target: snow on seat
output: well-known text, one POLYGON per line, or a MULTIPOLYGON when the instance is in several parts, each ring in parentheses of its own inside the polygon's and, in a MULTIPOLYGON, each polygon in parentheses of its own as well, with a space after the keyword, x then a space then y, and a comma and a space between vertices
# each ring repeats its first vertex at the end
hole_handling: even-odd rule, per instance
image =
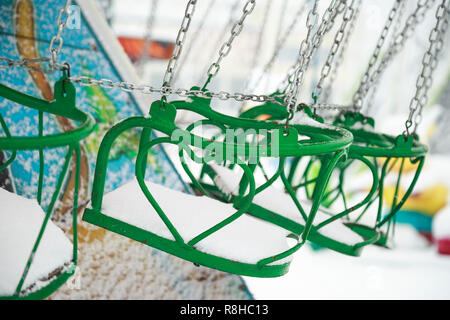
MULTIPOLYGON (((253 203, 257 205, 298 223, 304 226, 305 222, 297 207, 289 194, 278 188, 272 184, 254 196, 253 203)), ((317 232, 326 237, 331 238, 343 243, 350 245, 354 245, 363 241, 362 237, 337 220, 330 223, 320 228, 317 232)), ((218 175, 213 179, 216 184, 223 192, 230 193, 237 195, 241 175, 231 169, 212 163, 209 165, 218 175)), ((331 217, 328 214, 318 211, 315 217, 313 225, 316 225, 331 217)), ((304 200, 298 199, 307 215, 310 211, 312 204, 311 200, 304 200)))
MULTIPOLYGON (((2 206, 0 213, 0 296, 12 296, 15 292, 41 227, 45 214, 35 199, 28 199, 0 188, 0 202, 2 206)), ((51 221, 49 220, 22 288, 34 291, 39 289, 50 281, 49 277, 66 265, 71 262, 73 253, 72 244, 62 231, 51 221)))
MULTIPOLYGON (((256 218, 247 215, 243 215, 236 220, 197 243, 194 248, 203 252, 231 260, 245 263, 256 264, 259 260, 273 256, 290 249, 286 236, 291 232, 256 218)), ((236 212, 232 205, 220 202, 205 196, 196 196, 170 189, 161 185, 146 181, 147 188, 186 243, 204 231, 217 224, 236 212)), ((136 179, 103 196, 102 213, 111 217, 148 231, 170 240, 174 240, 174 238, 142 191, 136 179)), ((291 256, 271 264, 283 264, 289 261, 291 256)))

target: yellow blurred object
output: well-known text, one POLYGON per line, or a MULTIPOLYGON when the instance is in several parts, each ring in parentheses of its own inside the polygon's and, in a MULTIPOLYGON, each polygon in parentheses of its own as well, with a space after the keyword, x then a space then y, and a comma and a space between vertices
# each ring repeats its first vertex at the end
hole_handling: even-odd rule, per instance
MULTIPOLYGON (((412 211, 419 212, 432 216, 436 214, 440 210, 445 207, 447 203, 448 189, 445 185, 441 184, 437 184, 421 192, 411 194, 409 198, 406 201, 402 208, 404 210, 408 210, 412 211)), ((384 201, 385 205, 391 206, 393 199, 395 191, 395 186, 389 186, 384 188, 384 201)), ((397 197, 398 201, 403 197, 405 193, 403 189, 400 188, 397 197)))
MULTIPOLYGON (((405 158, 405 159, 403 167, 403 173, 408 173, 413 171, 416 170, 418 164, 417 163, 415 164, 411 163, 411 162, 409 158, 405 158)), ((399 172, 401 166, 402 160, 401 158, 396 159, 398 160, 392 159, 389 164, 388 167, 389 169, 392 165, 392 172, 399 172)), ((378 165, 382 165, 385 163, 386 159, 387 158, 381 157, 376 160, 380 164, 378 165)))
POLYGON ((436 123, 432 123, 434 124, 431 124, 428 128, 426 132, 426 136, 428 139, 428 140, 434 135, 437 130, 438 127, 436 123))

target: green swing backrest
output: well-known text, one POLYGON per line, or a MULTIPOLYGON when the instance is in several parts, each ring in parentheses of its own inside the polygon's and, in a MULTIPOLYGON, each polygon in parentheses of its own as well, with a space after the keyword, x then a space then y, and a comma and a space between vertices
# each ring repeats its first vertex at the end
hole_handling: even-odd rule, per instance
MULTIPOLYGON (((337 153, 342 150, 352 142, 352 136, 345 130, 331 126, 314 127, 302 125, 295 125, 288 128, 293 128, 294 136, 299 132, 310 137, 296 145, 283 148, 284 152, 280 152, 280 160, 277 171, 263 184, 256 189, 255 195, 267 188, 277 179, 281 178, 286 190, 289 194, 295 203, 305 221, 311 221, 295 195, 295 187, 293 187, 290 179, 286 175, 284 169, 284 164, 287 156, 292 156, 298 158, 305 156, 315 156, 328 157, 329 154, 337 153)), ((191 111, 202 115, 208 119, 210 124, 225 124, 232 128, 280 128, 280 124, 273 122, 229 117, 212 110, 210 106, 210 99, 197 97, 191 97, 191 101, 176 101, 172 102, 178 109, 191 111)), ((373 180, 370 190, 364 199, 353 206, 333 215, 329 218, 317 225, 317 230, 361 207, 370 201, 378 186, 378 176, 376 170, 366 158, 356 155, 352 155, 352 157, 366 164, 371 171, 373 180)), ((312 185, 318 183, 319 177, 316 180, 304 182, 305 189, 312 185)), ((276 105, 266 105, 256 111, 266 111, 269 109, 274 109, 276 105)), ((247 186, 244 176, 240 184, 240 189, 241 193, 247 186)), ((314 193, 310 197, 322 197, 324 192, 317 193, 314 187, 314 193)), ((215 173, 211 170, 203 170, 211 175, 211 179, 215 173)), ((342 155, 334 159, 341 159, 342 155)), ((203 188, 201 192, 206 192, 203 188)), ((223 199, 228 198, 223 195, 223 199)), ((275 109, 279 109, 278 105, 275 109)))
MULTIPOLYGON (((396 137, 367 130, 361 128, 355 129, 351 128, 356 124, 370 124, 373 128, 374 124, 374 120, 359 113, 348 112, 337 119, 337 124, 344 125, 354 136, 354 144, 350 147, 349 156, 356 156, 373 159, 372 165, 377 171, 379 176, 378 201, 378 209, 375 229, 380 229, 383 225, 388 224, 388 230, 395 215, 401 208, 411 194, 419 177, 424 164, 427 147, 419 142, 417 137, 411 135, 406 137, 402 134, 396 137), (390 172, 393 166, 389 167, 389 162, 401 160, 400 169, 398 173, 393 200, 388 213, 382 218, 383 199, 384 183, 386 175, 390 172), (404 163, 406 159, 410 159, 413 164, 417 164, 412 180, 402 197, 398 199, 400 184, 404 163), (384 161, 380 171, 378 169, 377 160, 384 161)), ((373 198, 367 205, 356 221, 357 222, 376 198, 373 198)), ((384 245, 387 240, 386 235, 380 239, 384 245)))
POLYGON ((55 83, 54 90, 55 101, 50 102, 19 92, 4 85, 0 84, 0 97, 2 97, 27 107, 46 113, 67 118, 80 123, 78 127, 72 131, 51 135, 36 137, 10 137, 8 138, 0 137, 0 150, 20 150, 46 148, 69 145, 76 141, 80 141, 88 136, 94 130, 95 122, 91 115, 76 108, 75 101, 76 91, 72 83, 68 82, 66 77, 64 76, 55 83))
MULTIPOLYGON (((289 134, 285 137, 284 141, 280 141, 280 146, 279 150, 280 156, 296 156, 325 154, 341 150, 349 146, 353 140, 352 134, 345 129, 332 126, 318 126, 316 127, 304 125, 291 125, 288 129, 289 134), (297 139, 299 135, 310 137, 309 139, 301 140, 297 139), (290 134, 291 130, 293 134, 290 134)), ((285 129, 283 124, 273 122, 239 118, 225 115, 215 111, 211 108, 210 103, 211 99, 207 98, 191 97, 191 101, 174 101, 170 102, 178 109, 191 111, 201 115, 206 118, 225 125, 231 128, 280 130, 281 132, 285 129)))
MULTIPOLYGON (((98 153, 92 195, 90 212, 101 212, 109 153, 112 145, 118 136, 127 130, 134 128, 142 128, 140 143, 136 163, 136 177, 141 189, 180 247, 191 248, 197 243, 245 214, 253 199, 255 192, 255 183, 252 172, 245 162, 239 157, 238 148, 245 151, 244 158, 251 155, 251 146, 246 143, 242 144, 213 141, 194 135, 188 131, 177 128, 174 123, 176 114, 176 109, 172 104, 160 101, 154 101, 150 109, 150 117, 134 117, 123 120, 111 128, 103 139, 98 153), (208 153, 203 157, 197 157, 192 149, 194 147, 207 150, 211 145, 215 145, 214 151, 220 150, 225 154, 230 148, 235 151, 231 156, 228 154, 227 160, 234 162, 241 167, 249 184, 248 192, 241 199, 241 204, 236 212, 214 226, 198 235, 186 243, 151 193, 144 182, 148 152, 152 147, 166 143, 174 144, 179 146, 180 159, 184 169, 194 185, 199 185, 198 181, 193 175, 184 158, 186 153, 194 162, 202 164, 215 160, 214 152, 208 153), (165 137, 152 138, 152 131, 157 131, 165 135, 165 137)), ((281 259, 295 252, 301 246, 299 244, 274 257, 266 258, 258 262, 259 267, 281 259)))
POLYGON ((78 195, 80 168, 80 141, 89 135, 95 129, 95 123, 92 116, 77 109, 75 102, 76 93, 74 85, 67 81, 66 74, 54 84, 54 101, 50 102, 30 96, 0 84, 0 96, 9 100, 39 111, 38 130, 40 135, 33 137, 22 137, 12 136, 2 116, 0 114, 0 124, 6 136, 0 138, 0 150, 13 152, 10 157, 0 168, 0 172, 13 162, 18 150, 39 150, 40 167, 37 200, 40 205, 42 193, 44 168, 43 149, 68 146, 62 169, 58 177, 57 182, 37 238, 28 259, 20 281, 13 296, 7 297, 0 297, 0 299, 41 299, 47 297, 62 285, 74 273, 77 262, 77 220, 78 198, 74 196, 72 209, 73 247, 73 265, 56 277, 47 285, 40 289, 25 296, 21 295, 22 288, 30 267, 56 203, 62 186, 69 167, 70 160, 75 152, 75 174, 74 195, 78 195), (43 135, 43 113, 60 116, 81 123, 75 130, 51 135, 43 135))

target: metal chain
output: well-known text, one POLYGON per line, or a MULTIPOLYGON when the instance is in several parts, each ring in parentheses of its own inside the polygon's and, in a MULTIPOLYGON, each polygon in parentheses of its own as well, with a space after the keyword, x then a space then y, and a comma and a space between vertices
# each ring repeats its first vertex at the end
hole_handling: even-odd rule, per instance
MULTIPOLYGON (((318 14, 317 12, 319 0, 315 0, 313 6, 310 10, 307 17, 306 24, 307 30, 307 34, 305 38, 301 41, 299 51, 298 58, 296 63, 296 67, 293 72, 293 77, 294 81, 289 82, 288 86, 286 90, 286 95, 285 100, 287 107, 289 113, 293 112, 296 102, 296 98, 301 80, 302 70, 304 60, 306 60, 306 56, 308 53, 308 48, 312 45, 313 29, 317 26, 318 20, 318 14)), ((286 123, 286 127, 288 127, 288 120, 286 123)))
MULTIPOLYGON (((380 82, 380 76, 375 82, 371 84, 368 90, 368 93, 365 94, 364 99, 367 99, 367 105, 365 110, 365 114, 370 115, 375 101, 375 96, 378 91, 379 86, 380 82)), ((395 36, 396 36, 400 29, 403 18, 405 14, 405 6, 407 1, 401 1, 400 7, 398 9, 397 17, 393 27, 391 38, 389 46, 392 46, 395 40, 395 36)))
POLYGON ((190 41, 187 47, 184 55, 183 55, 179 65, 174 75, 173 81, 176 82, 189 57, 192 50, 192 48, 199 38, 199 35, 204 26, 205 21, 206 21, 208 16, 216 1, 217 0, 210 0, 208 5, 204 12, 203 16, 200 20, 200 22, 192 36, 192 41, 190 41))
POLYGON ((149 16, 146 23, 146 28, 144 38, 144 43, 141 51, 140 56, 136 64, 138 66, 137 69, 139 75, 142 76, 144 70, 143 66, 148 59, 148 52, 153 36, 152 31, 153 33, 153 29, 157 8, 158 8, 159 0, 152 0, 150 10, 149 16))
POLYGON ((415 134, 418 126, 422 119, 422 113, 423 107, 427 104, 428 96, 428 92, 432 84, 433 78, 433 73, 438 63, 439 56, 444 46, 444 37, 448 28, 448 22, 450 13, 449 8, 450 0, 442 0, 442 3, 437 7, 436 14, 436 25, 431 31, 429 37, 429 46, 422 59, 422 68, 420 73, 416 82, 416 92, 410 103, 410 111, 408 119, 405 124, 406 129, 405 133, 408 135, 410 134, 409 130, 414 120, 414 128, 413 133, 415 134))
POLYGON ((381 60, 378 67, 367 80, 362 79, 365 85, 360 86, 362 94, 361 93, 359 100, 354 101, 355 110, 359 111, 362 107, 364 98, 371 84, 375 83, 395 57, 403 48, 406 41, 413 34, 415 29, 424 19, 426 13, 435 1, 433 0, 419 0, 415 11, 407 18, 404 26, 401 32, 395 36, 395 39, 393 43, 389 48, 381 60))
MULTIPOLYGON (((261 24, 257 39, 255 48, 250 67, 250 70, 249 74, 253 73, 257 65, 257 63, 261 53, 261 49, 263 41, 263 37, 268 18, 269 13, 271 8, 272 1, 270 0, 266 0, 266 5, 264 11, 264 15, 261 24)), ((251 81, 251 77, 249 76, 246 80, 244 87, 244 91, 247 91, 250 87, 251 81)), ((254 88, 255 86, 251 87, 254 88)))
POLYGON ((52 38, 49 45, 50 59, 50 68, 54 71, 58 69, 57 62, 57 57, 60 53, 63 47, 63 43, 62 32, 66 26, 69 18, 70 18, 70 14, 69 7, 71 4, 71 0, 66 0, 65 6, 59 11, 57 18, 57 32, 52 38))
POLYGON ((354 95, 353 100, 354 107, 360 110, 362 107, 363 100, 372 84, 369 80, 370 80, 370 75, 378 59, 385 41, 398 10, 401 5, 406 0, 395 0, 394 4, 392 8, 389 13, 387 20, 377 41, 376 46, 369 61, 367 68, 361 80, 358 88, 354 95))
MULTIPOLYGON (((42 64, 45 63, 50 64, 50 58, 23 59, 17 60, 12 59, 3 57, 0 57, 0 68, 4 68, 19 67, 24 68, 28 70, 38 71, 44 73, 51 73, 55 70, 48 67, 43 67, 42 64)), ((66 66, 61 65, 57 68, 63 69, 67 68, 66 66)))
MULTIPOLYGON (((206 91, 199 89, 190 89, 178 88, 176 89, 168 86, 156 87, 149 85, 136 84, 124 81, 120 82, 115 82, 109 79, 97 79, 86 76, 75 76, 68 79, 68 80, 83 87, 98 86, 108 89, 120 89, 126 92, 136 92, 142 94, 159 94, 163 96, 173 95, 177 95, 181 97, 189 97, 194 96, 206 98, 216 98, 222 100, 228 100, 232 99, 238 101, 250 101, 259 103, 270 102, 279 105, 284 105, 283 101, 280 102, 280 98, 284 98, 284 94, 268 95, 249 94, 234 92, 236 93, 231 93, 223 91, 216 92, 210 91, 206 91)), ((348 106, 344 106, 328 104, 322 104, 317 107, 319 109, 328 109, 339 110, 349 108, 348 106)))
POLYGON ((361 6, 362 0, 358 0, 356 4, 355 9, 354 15, 350 22, 349 30, 346 34, 338 54, 335 60, 334 66, 331 68, 331 72, 328 79, 328 83, 326 87, 322 91, 322 101, 328 101, 330 96, 332 92, 332 85, 333 85, 337 75, 337 73, 343 61, 344 54, 347 50, 350 41, 349 41, 355 29, 355 25, 361 11, 361 6))
POLYGON ((249 101, 260 102, 262 103, 268 101, 280 105, 283 103, 278 100, 283 95, 272 95, 274 96, 252 94, 236 93, 231 93, 223 91, 217 92, 198 90, 191 89, 191 90, 181 88, 175 89, 168 86, 156 87, 148 85, 138 85, 128 82, 115 82, 109 79, 102 79, 98 80, 87 76, 79 76, 75 77, 70 77, 69 80, 74 83, 84 86, 90 86, 97 85, 103 88, 110 88, 108 89, 117 88, 127 92, 138 92, 142 94, 151 94, 156 93, 165 96, 173 94, 183 97, 195 96, 207 98, 217 98, 221 100, 226 100, 233 99, 237 101, 249 101))
MULTIPOLYGON (((233 22, 233 18, 240 2, 240 0, 235 0, 231 7, 228 20, 226 24, 224 26, 219 36, 216 41, 214 46, 212 46, 213 50, 210 53, 206 61, 212 61, 216 53, 216 48, 220 46, 227 33, 229 28, 232 26, 233 22)), ((207 74, 209 66, 206 66, 204 70, 200 75, 196 83, 200 83, 202 80, 204 76, 204 74, 207 74)))
POLYGON ((189 0, 186 6, 185 13, 179 30, 176 39, 172 55, 168 63, 166 71, 163 80, 163 87, 170 87, 173 79, 174 71, 177 65, 178 59, 182 51, 184 43, 186 39, 187 32, 189 28, 195 9, 196 3, 197 5, 197 0, 189 0))
MULTIPOLYGON (((321 24, 318 28, 317 35, 313 36, 313 44, 310 54, 311 55, 313 54, 320 44, 325 33, 326 33, 331 29, 334 24, 335 19, 338 14, 344 10, 341 10, 341 6, 345 1, 331 1, 330 5, 323 15, 321 24)), ((283 82, 279 86, 279 91, 283 92, 287 92, 289 87, 293 83, 295 71, 299 68, 302 61, 302 56, 299 55, 296 61, 290 68, 283 82)), ((309 65, 310 57, 309 55, 305 68, 309 65)), ((303 75, 304 74, 300 73, 301 79, 300 83, 301 85, 303 75)))
MULTIPOLYGON (((274 63, 280 52, 287 40, 287 39, 299 21, 305 10, 307 4, 304 0, 301 6, 295 14, 293 19, 290 24, 282 35, 276 43, 276 45, 271 57, 264 67, 262 72, 257 79, 254 84, 253 89, 257 86, 265 75, 269 74, 272 68, 274 63)), ((284 14, 285 8, 284 6, 282 10, 280 20, 284 14)), ((278 39, 279 34, 281 30, 276 34, 276 39, 278 39)), ((287 3, 287 0, 286 1, 283 3, 287 3)))
POLYGON ((256 0, 247 0, 245 5, 242 11, 242 14, 239 20, 232 27, 230 35, 227 41, 220 47, 219 51, 219 55, 216 61, 212 63, 207 72, 208 76, 205 87, 213 77, 217 74, 220 69, 220 64, 224 57, 228 55, 232 47, 232 44, 234 40, 241 32, 243 28, 243 24, 248 15, 254 10, 256 4, 256 0))
POLYGON ((60 70, 66 70, 69 66, 65 63, 62 64, 57 62, 57 58, 62 49, 63 45, 62 31, 64 30, 70 17, 70 13, 69 8, 71 4, 71 0, 66 0, 65 6, 59 11, 57 18, 57 33, 51 38, 49 46, 50 57, 45 58, 25 59, 21 59, 17 60, 4 57, 0 57, 0 68, 4 68, 19 67, 48 74, 60 70), (49 65, 46 67, 42 66, 45 62, 49 65))
POLYGON ((338 9, 341 4, 345 4, 346 0, 332 0, 329 6, 323 15, 321 23, 316 32, 312 35, 312 28, 317 25, 317 1, 314 3, 315 9, 313 8, 308 15, 307 22, 308 33, 307 34, 307 38, 302 41, 300 47, 298 60, 297 60, 295 69, 290 76, 288 72, 287 81, 287 85, 284 91, 286 92, 285 103, 290 113, 294 111, 299 88, 303 82, 304 75, 310 64, 311 58, 316 50, 320 45, 323 39, 323 36, 331 29, 330 24, 334 24, 334 22, 338 9), (310 19, 314 19, 313 23, 310 19))
POLYGON ((324 65, 321 71, 321 75, 313 93, 314 98, 313 107, 316 107, 319 98, 321 94, 322 88, 323 83, 328 76, 332 67, 336 53, 339 51, 341 44, 346 35, 347 27, 354 16, 354 13, 357 7, 358 0, 350 0, 350 3, 346 5, 342 23, 339 29, 335 34, 334 41, 328 55, 324 65))

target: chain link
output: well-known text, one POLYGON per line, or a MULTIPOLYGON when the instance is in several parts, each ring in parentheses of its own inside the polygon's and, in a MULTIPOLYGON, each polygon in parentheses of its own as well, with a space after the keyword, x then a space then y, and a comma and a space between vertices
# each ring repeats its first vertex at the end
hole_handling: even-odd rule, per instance
POLYGON ((359 111, 363 105, 363 100, 370 88, 370 84, 376 83, 387 67, 393 60, 396 55, 402 50, 407 39, 409 39, 418 25, 424 20, 426 12, 427 12, 434 2, 434 0, 419 0, 415 11, 407 18, 404 26, 401 32, 395 36, 395 39, 392 44, 387 50, 380 62, 378 68, 373 72, 371 76, 366 79, 363 76, 362 82, 366 84, 360 85, 360 94, 356 96, 354 103, 355 109, 359 111))
MULTIPOLYGON (((317 12, 319 0, 315 0, 313 6, 309 12, 307 18, 306 22, 307 32, 306 38, 301 41, 298 57, 296 64, 296 67, 293 71, 292 78, 293 76, 294 81, 290 81, 286 90, 286 95, 285 100, 289 113, 292 113, 295 107, 298 90, 301 83, 303 72, 302 68, 307 57, 309 46, 310 48, 312 44, 313 30, 317 25, 318 19, 318 14, 317 12)), ((286 123, 286 127, 288 127, 288 123, 286 123)), ((289 78, 289 72, 288 75, 289 78)))
POLYGON ((254 10, 256 4, 256 0, 247 0, 247 1, 242 11, 242 14, 240 18, 233 26, 229 37, 227 41, 221 46, 219 51, 219 55, 216 61, 211 64, 207 71, 208 77, 206 84, 217 74, 220 69, 220 64, 223 59, 228 55, 232 47, 232 44, 234 40, 241 32, 243 28, 243 24, 248 15, 254 10))
POLYGON ((51 57, 50 63, 50 67, 52 71, 57 70, 57 58, 61 51, 63 46, 62 32, 67 25, 68 20, 70 17, 70 13, 69 8, 71 4, 71 0, 66 0, 65 6, 59 11, 57 18, 57 32, 52 38, 49 45, 50 59, 51 57))
POLYGON ((363 100, 371 87, 372 83, 373 82, 369 82, 370 78, 370 75, 373 70, 375 65, 378 60, 380 53, 395 17, 396 17, 398 9, 405 0, 396 0, 393 6, 390 11, 386 22, 377 41, 376 46, 369 61, 368 66, 361 80, 359 87, 354 95, 353 99, 353 103, 357 109, 361 109, 362 107, 363 100))
POLYGON ((266 95, 249 94, 239 93, 231 93, 223 91, 218 92, 206 91, 198 89, 192 89, 190 90, 181 88, 175 89, 169 86, 155 87, 148 85, 138 85, 128 82, 114 82, 109 79, 97 79, 86 76, 79 76, 75 77, 70 77, 69 80, 84 87, 96 85, 109 89, 118 88, 127 92, 138 92, 144 94, 159 94, 166 96, 173 94, 183 97, 187 97, 194 96, 206 98, 217 98, 221 100, 226 100, 233 99, 237 101, 250 101, 263 103, 268 101, 282 106, 283 103, 278 100, 283 96, 281 95, 274 95, 270 96, 266 95))
POLYGON ((50 57, 44 58, 24 59, 16 60, 4 57, 0 57, 0 68, 4 68, 19 67, 29 70, 36 71, 48 74, 52 73, 57 70, 67 70, 67 64, 56 63, 52 66, 50 65, 51 61, 50 57), (45 63, 48 66, 44 66, 45 63))
POLYGON ((346 35, 347 27, 354 16, 354 13, 357 7, 358 0, 351 0, 345 9, 342 23, 338 31, 336 32, 334 40, 324 65, 321 71, 321 75, 313 93, 314 97, 313 108, 317 105, 322 89, 323 83, 328 76, 332 67, 335 56, 339 49, 341 44, 344 39, 346 35))
MULTIPOLYGON (((298 11, 296 12, 294 17, 290 24, 277 43, 271 57, 264 67, 262 72, 254 83, 253 88, 257 86, 265 75, 269 74, 277 57, 278 57, 279 53, 287 40, 288 37, 292 32, 306 8, 306 1, 304 1, 298 11)), ((283 14, 286 7, 283 7, 282 12, 283 14)), ((276 35, 277 39, 279 31, 276 35)), ((288 2, 285 0, 284 4, 288 2)), ((281 16, 280 19, 281 21, 281 16)))
POLYGON ((57 18, 57 33, 51 38, 48 49, 50 53, 50 57, 45 58, 25 59, 26 58, 17 60, 4 57, 0 57, 0 68, 4 68, 19 67, 24 68, 27 70, 37 71, 48 74, 52 73, 58 70, 68 70, 68 64, 64 63, 58 63, 57 58, 61 51, 63 46, 62 32, 67 25, 68 20, 70 17, 70 12, 69 8, 71 4, 71 0, 66 0, 65 6, 59 11, 57 18), (43 65, 47 63, 47 67, 43 65))
MULTIPOLYGON (((258 61, 260 57, 262 44, 263 44, 263 37, 268 18, 269 13, 271 8, 272 1, 270 0, 266 0, 266 5, 264 9, 264 15, 262 20, 255 47, 254 52, 250 66, 249 73, 249 74, 253 73, 256 68, 258 61)), ((250 87, 251 82, 251 77, 249 76, 246 80, 244 87, 244 91, 247 91, 250 87)), ((251 88, 255 89, 255 86, 252 86, 251 88)))
POLYGON ((318 1, 316 0, 312 9, 308 14, 307 23, 307 37, 301 42, 298 59, 294 66, 295 66, 294 71, 288 72, 286 89, 281 91, 286 91, 285 103, 287 106, 289 112, 293 112, 295 110, 296 100, 300 86, 303 82, 304 75, 310 63, 312 56, 323 40, 323 37, 331 28, 337 15, 340 5, 345 4, 346 0, 332 0, 329 6, 324 13, 320 24, 315 33, 313 35, 313 29, 317 24, 318 17, 317 10, 318 1))
POLYGON ((422 59, 422 68, 420 73, 416 82, 416 92, 410 103, 409 107, 410 111, 408 119, 405 125, 406 129, 405 134, 409 135, 409 129, 414 123, 414 128, 413 133, 416 133, 417 128, 422 119, 422 112, 423 108, 427 103, 428 97, 428 93, 433 81, 433 73, 438 63, 439 56, 444 46, 444 37, 448 28, 448 21, 450 12, 449 9, 450 0, 442 0, 442 3, 437 8, 435 18, 436 16, 436 23, 429 36, 429 46, 422 59))
POLYGON ((168 63, 166 71, 163 80, 163 86, 170 87, 173 79, 174 71, 176 67, 178 60, 183 48, 184 43, 186 39, 187 32, 189 28, 195 9, 198 0, 189 0, 186 7, 184 16, 179 30, 176 39, 172 55, 168 63))
MULTIPOLYGON (((216 41, 214 46, 212 46, 213 50, 211 50, 206 61, 212 61, 216 53, 216 48, 218 48, 221 44, 233 22, 233 18, 240 2, 240 0, 235 0, 232 5, 230 9, 229 16, 228 20, 222 29, 220 34, 216 41)), ((201 72, 199 77, 196 83, 201 83, 202 79, 203 81, 204 74, 207 74, 209 67, 210 66, 206 66, 203 72, 201 72)))
POLYGON ((190 55, 192 48, 199 38, 199 35, 204 26, 205 21, 206 21, 208 16, 216 1, 217 0, 210 0, 207 7, 204 12, 202 18, 201 16, 200 22, 192 36, 192 41, 190 41, 175 73, 174 74, 173 82, 176 82, 188 59, 190 55))
MULTIPOLYGON (((363 97, 367 102, 366 111, 365 109, 365 114, 370 115, 374 104, 376 94, 378 90, 380 82, 380 77, 370 85, 363 97)), ((398 33, 400 29, 401 25, 405 12, 406 1, 403 0, 400 5, 397 11, 398 11, 397 16, 394 23, 390 41, 388 46, 392 46, 395 40, 395 37, 398 33)))
POLYGON ((358 0, 356 4, 355 9, 354 15, 350 22, 350 25, 347 33, 346 34, 338 54, 335 60, 334 66, 331 69, 331 73, 328 79, 328 84, 322 92, 322 101, 328 101, 330 96, 332 92, 332 85, 333 85, 339 69, 343 61, 344 54, 347 50, 350 41, 349 41, 355 29, 355 23, 359 16, 362 0, 358 0))

